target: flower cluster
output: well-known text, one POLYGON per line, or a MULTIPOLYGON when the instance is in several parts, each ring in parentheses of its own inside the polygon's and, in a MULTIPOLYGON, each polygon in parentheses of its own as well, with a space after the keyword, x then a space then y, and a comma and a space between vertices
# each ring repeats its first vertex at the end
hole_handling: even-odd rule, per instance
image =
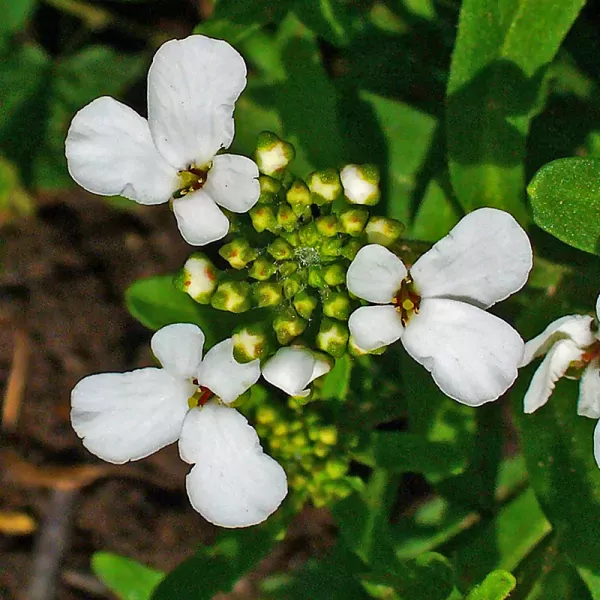
POLYGON ((373 165, 354 165, 314 172, 302 180, 290 170, 295 148, 272 133, 260 134, 254 159, 225 153, 234 136, 233 108, 246 83, 246 66, 237 52, 224 42, 196 35, 164 44, 156 53, 148 75, 148 119, 109 97, 95 100, 75 115, 65 142, 70 175, 88 191, 106 195, 119 194, 143 204, 170 202, 182 235, 189 244, 201 246, 223 239, 217 254, 198 252, 191 255, 173 283, 197 302, 215 310, 244 315, 244 321, 203 357, 204 334, 197 326, 184 323, 166 326, 152 337, 152 349, 163 369, 151 367, 130 372, 92 375, 79 382, 72 392, 72 423, 87 449, 115 464, 139 459, 177 440, 181 458, 192 466, 185 483, 191 503, 208 521, 232 528, 263 522, 280 504, 287 493, 287 476, 278 462, 263 452, 256 432, 237 409, 260 376, 295 399, 296 413, 251 404, 243 410, 254 416, 272 454, 287 465, 291 486, 319 505, 351 491, 347 460, 336 457, 337 429, 324 425, 316 415, 303 416, 301 408, 311 397, 311 384, 346 354, 377 353, 398 340, 409 354, 429 371, 444 394, 472 407, 497 399, 512 385, 523 358, 524 342, 514 328, 485 310, 523 287, 532 266, 532 250, 526 234, 509 214, 492 208, 473 211, 412 265, 404 264, 398 242, 404 226, 395 220, 369 213, 380 198, 379 173, 373 165))

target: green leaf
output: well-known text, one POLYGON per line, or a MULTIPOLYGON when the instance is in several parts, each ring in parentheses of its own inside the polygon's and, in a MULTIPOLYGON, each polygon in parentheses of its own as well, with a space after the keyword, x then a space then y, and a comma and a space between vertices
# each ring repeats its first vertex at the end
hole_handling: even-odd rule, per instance
POLYGON ((17 172, 14 166, 0 156, 0 226, 20 217, 32 216, 34 209, 34 201, 21 186, 17 172))
POLYGON ((506 571, 499 571, 494 571, 487 575, 483 582, 474 588, 468 595, 465 600, 505 600, 514 589, 516 585, 516 579, 512 574, 506 571))
POLYGON ((350 390, 350 382, 353 364, 351 357, 347 353, 341 358, 336 360, 334 367, 328 374, 323 377, 322 382, 322 387, 320 391, 320 397, 324 400, 336 399, 343 401, 346 399, 350 390))
POLYGON ((219 592, 227 593, 244 574, 256 565, 272 548, 281 532, 281 520, 276 516, 261 525, 243 529, 225 530, 221 533, 217 542, 213 546, 200 547, 196 554, 182 563, 161 582, 152 596, 152 600, 209 600, 219 592))
POLYGON ((534 176, 528 188, 536 224, 541 228, 566 243, 574 247, 596 255, 600 254, 600 181, 600 159, 567 158, 554 161, 544 167, 534 176))
POLYGON ((165 576, 164 573, 147 567, 127 558, 107 552, 98 552, 93 555, 91 563, 92 569, 98 578, 114 593, 122 600, 149 600, 154 589, 165 576))
POLYGON ((460 213, 450 199, 448 192, 449 183, 432 179, 429 183, 410 230, 410 237, 418 240, 436 242, 447 234, 453 226, 457 224, 460 218, 460 213))
POLYGON ((465 0, 462 4, 457 37, 448 85, 447 128, 452 183, 459 201, 466 212, 482 206, 492 206, 512 212, 519 221, 526 222, 528 218, 524 202, 524 168, 525 144, 530 120, 538 109, 545 68, 554 57, 562 41, 586 0, 565 0, 551 4, 544 0, 465 0))
POLYGON ((22 29, 34 10, 37 0, 0 0, 0 14, 2 17, 0 20, 0 37, 12 34, 22 29))
POLYGON ((599 568, 594 571, 586 567, 579 567, 577 570, 579 575, 587 587, 590 593, 592 600, 600 600, 600 572, 599 568))

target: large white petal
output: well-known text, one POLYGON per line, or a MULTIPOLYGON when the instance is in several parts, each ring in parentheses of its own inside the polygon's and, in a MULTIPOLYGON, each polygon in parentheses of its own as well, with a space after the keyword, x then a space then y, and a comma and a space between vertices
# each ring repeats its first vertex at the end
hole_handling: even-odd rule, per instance
POLYGON ((407 271, 401 260, 386 248, 377 244, 371 244, 361 248, 350 265, 347 272, 347 287, 349 291, 358 297, 373 303, 384 304, 390 303, 400 287, 403 279, 407 276, 407 271))
POLYGON ((413 316, 406 326, 402 342, 408 353, 431 373, 436 384, 447 396, 467 405, 476 406, 496 399, 508 389, 517 377, 517 368, 522 358, 524 344, 518 333, 503 320, 467 303, 445 299, 422 299, 419 314, 413 316))
POLYGON ((229 147, 234 135, 233 111, 235 102, 246 85, 246 66, 240 54, 226 42, 199 35, 193 35, 181 40, 171 40, 162 45, 155 55, 148 74, 148 107, 149 123, 155 145, 168 162, 179 169, 185 169, 192 163, 199 167, 205 166, 213 157, 219 149, 229 147))
POLYGON ((158 153, 151 138, 147 121, 130 108, 109 97, 102 97, 95 100, 78 112, 73 119, 66 138, 66 156, 69 173, 76 182, 88 191, 102 195, 121 195, 142 204, 157 204, 167 202, 178 185, 177 172, 158 153))
POLYGON ((481 208, 467 215, 443 238, 418 260, 410 270, 418 293, 425 298, 442 297, 466 301, 482 308, 486 308, 516 292, 524 285, 532 266, 532 248, 526 233, 509 213, 491 208, 481 208))
POLYGON ((164 369, 147 368, 124 373, 109 373, 92 375, 82 379, 71 392, 71 421, 74 429, 89 451, 107 461, 118 464, 143 458, 178 439, 185 416, 188 411, 188 399, 194 392, 195 386, 171 376, 164 369))
POLYGON ((283 468, 273 459, 264 453, 255 430, 237 410, 211 402, 200 409, 193 409, 185 420, 179 444, 182 460, 195 465, 186 478, 186 487, 191 504, 206 520, 223 527, 244 527, 258 524, 270 516, 278 507, 287 494, 287 479, 283 468))
POLYGON ((246 212, 256 204, 260 195, 259 172, 256 163, 247 157, 227 154, 214 157, 204 189, 217 204, 233 212, 240 213, 246 212))
POLYGON ((163 327, 154 334, 151 341, 151 348, 154 355, 165 369, 174 377, 191 380, 197 373, 202 360, 202 353, 205 337, 201 329, 197 325, 186 323, 178 323, 163 327))
POLYGON ((580 388, 577 412, 579 415, 591 418, 600 419, 600 358, 593 358, 584 370, 580 382, 580 388))
POLYGON ((583 353, 582 349, 570 339, 563 339, 558 341, 550 348, 541 364, 535 372, 524 398, 524 412, 529 414, 535 411, 546 403, 555 387, 556 381, 564 376, 571 362, 580 359, 583 353))
POLYGON ((571 315, 560 318, 553 322, 540 334, 525 344, 524 354, 521 366, 525 366, 538 357, 543 355, 558 341, 565 339, 570 339, 580 348, 584 349, 593 344, 596 340, 591 329, 593 318, 587 315, 571 315))
POLYGON ((328 372, 331 367, 325 360, 320 359, 307 349, 299 347, 285 347, 280 349, 265 364, 262 370, 263 377, 270 383, 282 390, 290 396, 301 397, 307 396, 311 391, 306 387, 315 379, 328 372))
POLYGON ((173 211, 177 220, 178 227, 182 236, 190 245, 201 246, 221 239, 227 235, 229 228, 229 220, 211 198, 202 189, 177 199, 173 200, 173 211))
POLYGON ((359 308, 351 314, 348 323, 349 329, 357 346, 365 351, 369 351, 389 345, 399 339, 403 334, 404 330, 399 314, 393 306, 368 306, 359 308))
POLYGON ((209 389, 227 404, 234 401, 257 381, 260 376, 260 361, 257 359, 244 364, 237 362, 233 355, 233 340, 229 338, 215 345, 206 355, 198 372, 198 378, 199 384, 209 389))

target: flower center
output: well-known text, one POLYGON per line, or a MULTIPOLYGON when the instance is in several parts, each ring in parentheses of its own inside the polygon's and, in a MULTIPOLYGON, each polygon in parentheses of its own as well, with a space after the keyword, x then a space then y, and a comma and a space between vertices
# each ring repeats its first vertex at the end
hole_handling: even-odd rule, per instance
POLYGON ((212 164, 209 164, 201 168, 192 164, 187 170, 183 170, 178 172, 181 183, 181 187, 173 193, 173 199, 177 199, 202 188, 206 182, 208 173, 212 164))
MULTIPOLYGON (((201 407, 205 405, 210 399, 214 395, 211 390, 203 386, 199 386, 195 393, 188 399, 188 405, 190 409, 200 406, 201 407)), ((192 382, 194 385, 198 385, 198 380, 193 378, 192 382)))
POLYGON ((395 296, 392 300, 392 304, 395 305, 397 311, 400 315, 402 323, 405 327, 412 315, 418 313, 421 298, 416 291, 412 278, 408 275, 402 282, 400 288, 395 296))
POLYGON ((589 346, 579 361, 574 361, 570 366, 581 368, 585 367, 588 363, 597 358, 600 357, 600 341, 598 341, 589 346))

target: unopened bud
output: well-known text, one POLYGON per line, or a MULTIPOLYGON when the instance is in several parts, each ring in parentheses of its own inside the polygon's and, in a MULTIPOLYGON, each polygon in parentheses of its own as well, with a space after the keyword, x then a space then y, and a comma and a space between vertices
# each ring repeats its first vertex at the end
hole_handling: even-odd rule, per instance
POLYGON ((261 132, 258 137, 257 146, 255 153, 255 159, 260 172, 271 177, 279 179, 281 178, 285 169, 295 156, 295 151, 293 146, 289 143, 282 140, 275 134, 271 132, 261 132))
POLYGON ((349 334, 346 324, 326 317, 322 322, 316 340, 316 344, 318 348, 336 358, 341 358, 346 350, 349 334))
POLYGON ((271 260, 261 255, 260 257, 256 258, 249 269, 249 276, 259 281, 265 281, 267 280, 276 273, 277 269, 276 265, 271 260))
POLYGON ((332 460, 328 460, 325 466, 325 470, 328 476, 332 479, 338 479, 342 477, 347 473, 348 469, 348 465, 342 461, 334 459, 330 459, 332 460))
POLYGON ((310 293, 305 290, 302 290, 295 295, 293 299, 293 305, 300 316, 306 319, 310 319, 318 304, 318 299, 316 295, 310 293))
POLYGON ((340 237, 333 237, 322 240, 320 247, 320 252, 323 257, 328 258, 334 258, 340 256, 342 253, 342 248, 343 242, 340 237))
POLYGON ((272 342, 269 338, 272 333, 268 332, 265 326, 261 324, 240 327, 232 336, 234 346, 233 353, 235 360, 243 364, 256 359, 263 359, 273 348, 272 342))
POLYGON ((292 246, 285 240, 281 237, 278 237, 269 244, 267 248, 267 252, 276 260, 288 260, 292 258, 294 254, 294 250, 292 246))
POLYGON ((379 182, 380 180, 379 172, 376 166, 372 165, 346 165, 341 172, 341 179, 345 195, 348 201, 353 204, 368 205, 376 205, 380 198, 379 182))
POLYGON ((350 261, 354 260, 355 257, 358 252, 364 245, 360 240, 356 239, 351 239, 342 247, 341 252, 342 256, 350 261))
POLYGON ((258 204, 270 204, 274 202, 280 191, 282 186, 280 181, 266 175, 259 175, 260 195, 258 200, 258 204))
POLYGON ((285 231, 290 232, 295 230, 298 219, 291 206, 285 202, 279 205, 277 216, 277 221, 279 226, 285 231))
POLYGON ((296 295, 303 287, 303 283, 299 273, 295 273, 284 279, 282 283, 283 287, 284 296, 288 299, 290 299, 296 295))
POLYGON ((298 269, 298 264, 291 260, 289 261, 285 261, 279 264, 278 268, 279 272, 282 277, 287 277, 295 273, 298 269))
POLYGON ((275 423, 278 419, 278 415, 275 409, 265 405, 261 405, 258 409, 256 413, 256 421, 261 424, 265 425, 269 425, 275 423))
POLYGON ((342 264, 338 262, 335 262, 328 266, 323 269, 323 279, 327 285, 333 287, 341 285, 345 282, 346 278, 346 274, 347 268, 342 264))
POLYGON ((350 306, 350 299, 346 292, 328 291, 324 296, 322 301, 323 305, 323 313, 325 316, 334 318, 340 320, 347 320, 349 316, 350 306))
POLYGON ((369 214, 367 209, 359 208, 348 208, 342 212, 339 216, 340 230, 354 237, 360 236, 364 229, 369 218, 369 214))
POLYGON ((287 345, 296 337, 302 333, 306 328, 308 322, 297 314, 291 307, 286 310, 284 310, 276 316, 273 322, 273 328, 276 334, 278 342, 282 345, 287 345))
POLYGON ((310 191, 306 185, 302 180, 296 179, 286 194, 286 200, 291 206, 297 216, 301 215, 309 208, 312 203, 311 198, 310 191))
POLYGON ((316 226, 318 231, 322 236, 327 237, 332 237, 336 235, 339 231, 338 223, 337 219, 335 215, 328 215, 324 216, 318 217, 315 221, 316 226))
POLYGON ((308 285, 315 288, 320 289, 325 288, 327 285, 324 278, 324 270, 321 266, 317 265, 309 266, 308 273, 308 285))
POLYGON ((278 306, 283 300, 283 292, 281 283, 262 281, 252 284, 252 291, 255 304, 258 308, 262 308, 278 306))
POLYGON ((188 258, 180 272, 174 278, 174 284, 176 288, 186 293, 190 296, 197 302, 201 304, 209 304, 212 296, 217 286, 218 274, 219 272, 207 256, 202 253, 194 253, 188 258))
POLYGON ((336 445, 338 440, 338 436, 337 429, 333 426, 325 426, 320 429, 319 434, 319 440, 324 444, 331 446, 336 445))
POLYGON ((312 202, 318 205, 330 203, 340 196, 342 191, 342 186, 338 172, 334 169, 326 169, 326 170, 315 172, 310 174, 307 179, 308 186, 310 190, 312 202))
POLYGON ((241 313, 251 309, 251 291, 249 283, 241 281, 222 281, 218 286, 211 299, 211 305, 217 309, 234 313, 241 313))
POLYGON ((367 236, 368 243, 373 244, 377 244, 388 247, 399 239, 405 227, 401 222, 390 218, 379 216, 371 216, 365 228, 365 232, 367 236))
POLYGON ((243 238, 238 238, 229 243, 222 246, 219 250, 219 254, 235 269, 239 270, 244 268, 258 256, 258 251, 250 246, 249 242, 243 238))
POLYGON ((266 230, 275 233, 279 230, 276 216, 272 207, 268 205, 262 205, 256 204, 249 212, 252 223, 252 225, 256 232, 260 233, 266 230))
POLYGON ((314 222, 310 222, 300 228, 298 232, 300 241, 302 245, 310 247, 314 247, 320 239, 320 235, 314 222))

